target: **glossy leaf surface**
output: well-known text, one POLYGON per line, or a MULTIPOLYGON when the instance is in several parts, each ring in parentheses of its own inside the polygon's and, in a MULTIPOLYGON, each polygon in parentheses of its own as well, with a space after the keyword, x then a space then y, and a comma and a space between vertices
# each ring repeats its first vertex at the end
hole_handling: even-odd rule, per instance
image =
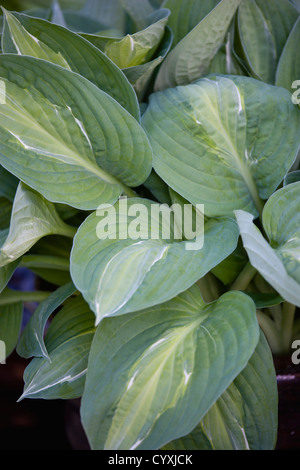
POLYGON ((243 369, 252 355, 259 339, 259 332, 256 320, 254 303, 246 295, 236 292, 227 293, 216 302, 206 305, 201 298, 199 289, 195 287, 166 303, 156 307, 117 318, 105 319, 97 329, 92 345, 85 388, 82 401, 82 420, 92 448, 110 450, 114 449, 133 450, 157 449, 171 440, 186 434, 196 426, 216 400, 243 369), (114 384, 111 388, 111 373, 114 373, 114 384))
POLYGON ((164 449, 168 450, 273 450, 276 443, 278 418, 278 396, 276 376, 273 363, 273 358, 267 342, 263 334, 261 333, 259 342, 253 354, 245 368, 210 409, 201 422, 189 435, 168 444, 164 449))
POLYGON ((142 121, 153 149, 154 158, 153 163, 155 171, 169 186, 193 204, 204 204, 206 216, 231 215, 233 210, 242 209, 250 212, 257 216, 262 210, 263 205, 262 200, 268 198, 278 186, 295 160, 300 144, 299 130, 300 122, 300 111, 292 103, 290 93, 281 88, 276 88, 248 77, 221 76, 203 78, 191 85, 175 88, 152 94, 142 121), (289 126, 285 125, 289 119, 289 126))
MULTIPOLYGON (((204 227, 204 244, 197 245, 195 240, 187 241, 174 239, 174 231, 175 227, 172 223, 173 212, 165 205, 161 222, 160 205, 144 199, 133 198, 128 200, 127 210, 122 202, 106 214, 95 213, 88 217, 79 229, 75 238, 71 256, 71 274, 73 281, 95 314, 97 324, 105 316, 118 315, 137 310, 166 301, 188 288, 228 256, 235 249, 237 242, 237 232, 234 220, 229 218, 210 220, 204 227), (170 220, 170 235, 166 239, 164 230, 168 230, 167 220, 170 220), (102 234, 103 227, 107 233, 102 234), (136 236, 135 228, 139 232, 136 236)), ((202 224, 197 226, 201 230, 202 224)))
POLYGON ((0 55, 0 76, 6 85, 6 103, 0 106, 0 161, 3 166, 41 194, 50 201, 64 203, 85 210, 97 208, 100 203, 115 202, 124 189, 124 184, 135 187, 144 182, 151 170, 152 152, 145 134, 138 122, 113 99, 86 79, 61 67, 42 60, 25 56, 7 55, 0 55))

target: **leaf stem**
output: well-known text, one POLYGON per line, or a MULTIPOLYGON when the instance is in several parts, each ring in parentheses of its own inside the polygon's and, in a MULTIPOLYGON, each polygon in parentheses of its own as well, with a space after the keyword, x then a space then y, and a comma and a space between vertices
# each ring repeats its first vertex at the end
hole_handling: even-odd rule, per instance
POLYGON ((294 321, 293 330, 293 338, 300 333, 300 319, 296 319, 298 320, 294 321))
POLYGON ((278 328, 281 328, 282 320, 282 310, 281 305, 277 305, 269 307, 269 310, 274 321, 278 328))
POLYGON ((282 340, 279 329, 276 326, 272 319, 268 315, 264 314, 261 310, 257 310, 256 314, 259 325, 264 333, 269 344, 271 350, 274 355, 281 355, 283 351, 282 348, 282 340))
POLYGON ((284 352, 289 352, 290 350, 291 345, 293 336, 293 329, 295 316, 296 306, 287 302, 283 302, 282 313, 282 322, 281 326, 282 336, 282 341, 284 352))
POLYGON ((67 224, 64 224, 59 233, 59 234, 67 237, 73 239, 78 229, 67 224))
POLYGON ((257 270, 248 262, 237 278, 233 283, 230 288, 230 290, 237 290, 244 291, 248 287, 250 283, 257 273, 257 270))
POLYGON ((197 281, 197 284, 200 289, 203 299, 206 303, 210 303, 218 299, 220 294, 219 293, 219 288, 216 280, 212 274, 211 273, 207 273, 204 277, 197 281))
POLYGON ((3 290, 0 296, 0 306, 11 304, 18 302, 40 302, 46 299, 52 292, 40 291, 18 291, 7 288, 3 290))
POLYGON ((139 197, 138 196, 138 195, 135 191, 123 184, 120 186, 122 186, 123 194, 129 198, 139 197))

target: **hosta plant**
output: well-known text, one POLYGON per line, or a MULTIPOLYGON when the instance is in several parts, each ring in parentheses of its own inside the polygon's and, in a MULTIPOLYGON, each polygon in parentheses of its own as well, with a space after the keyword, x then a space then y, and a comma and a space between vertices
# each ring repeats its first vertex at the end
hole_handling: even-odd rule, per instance
POLYGON ((48 4, 44 1, 27 11, 10 11, 7 1, 3 13, 0 64, 0 337, 9 356, 13 350, 28 361, 21 400, 34 398, 47 400, 80 398, 80 415, 91 449, 108 450, 203 449, 272 449, 276 446, 278 398, 273 356, 289 354, 300 331, 297 309, 300 305, 300 178, 298 153, 300 145, 300 63, 297 58, 300 33, 299 1, 282 0, 90 0, 48 4), (16 269, 25 267, 46 283, 34 292, 14 291, 9 283, 16 269), (23 319, 23 302, 36 301, 38 306, 26 326, 23 319), (179 229, 188 213, 191 227, 190 231, 179 229))

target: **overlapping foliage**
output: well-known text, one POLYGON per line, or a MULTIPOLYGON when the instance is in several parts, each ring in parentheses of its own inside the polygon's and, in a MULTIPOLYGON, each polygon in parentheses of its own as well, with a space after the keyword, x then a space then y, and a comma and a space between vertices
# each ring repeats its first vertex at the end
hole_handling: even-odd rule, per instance
POLYGON ((299 2, 286 0, 112 0, 62 1, 39 1, 35 8, 23 11, 25 2, 4 3, 0 63, 0 337, 7 344, 7 356, 15 349, 21 357, 32 358, 24 374, 24 391, 21 398, 64 399, 81 397, 81 420, 92 449, 273 449, 277 441, 277 386, 272 354, 286 354, 300 332, 296 308, 300 306, 300 185, 299 173, 300 103, 300 65, 297 54, 299 35, 299 2), (123 217, 120 204, 126 196, 129 208, 138 203, 150 213, 154 206, 171 212, 173 204, 205 205, 204 245, 192 251, 186 250, 186 237, 175 237, 175 220, 169 238, 146 236, 152 219, 139 215, 139 240, 130 238, 129 220, 123 217), (9 280, 21 265, 52 285, 52 291, 16 292, 9 288, 9 280), (22 326, 22 304, 30 299, 40 303, 26 327, 22 326), (97 208, 104 204, 114 205, 116 217, 99 215, 97 208), (109 236, 105 240, 97 237, 97 224, 102 220, 109 236))

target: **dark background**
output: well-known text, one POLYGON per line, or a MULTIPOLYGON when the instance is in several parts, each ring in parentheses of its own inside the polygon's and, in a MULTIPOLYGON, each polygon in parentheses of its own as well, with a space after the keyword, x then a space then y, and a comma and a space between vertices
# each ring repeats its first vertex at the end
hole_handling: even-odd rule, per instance
MULTIPOLYGON (((14 353, 7 360, 6 365, 0 365, 0 450, 89 450, 78 428, 78 422, 77 409, 73 402, 59 400, 53 401, 26 399, 18 403, 15 403, 22 393, 23 387, 23 373, 28 361, 19 357, 14 353)), ((299 368, 291 371, 291 380, 283 379, 278 381, 279 391, 279 425, 277 450, 300 450, 300 381, 299 366, 295 366, 299 368)))

